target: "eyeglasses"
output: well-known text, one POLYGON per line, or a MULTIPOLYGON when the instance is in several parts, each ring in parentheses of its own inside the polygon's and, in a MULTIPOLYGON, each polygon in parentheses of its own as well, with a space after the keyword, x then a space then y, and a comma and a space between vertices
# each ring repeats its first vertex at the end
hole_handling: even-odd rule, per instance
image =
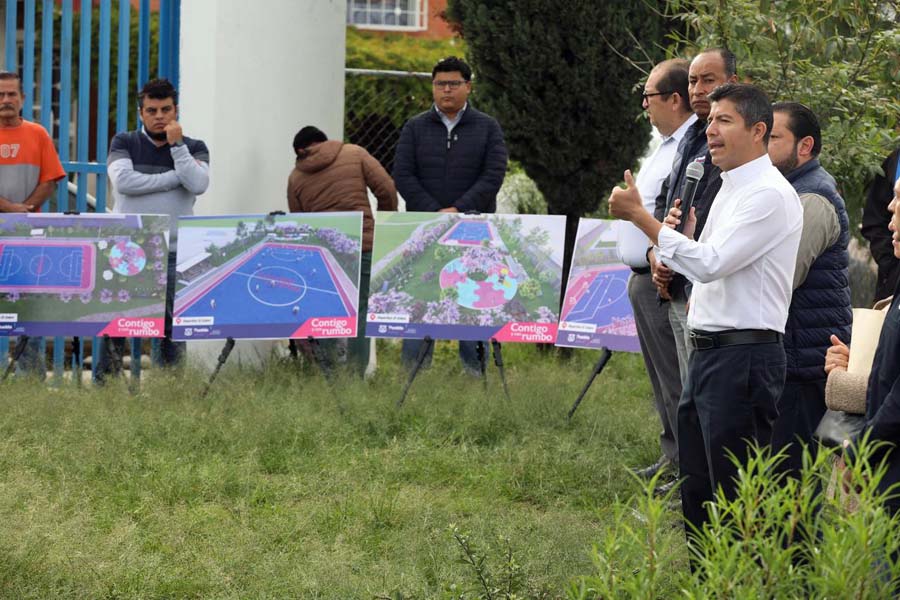
POLYGON ((664 95, 670 95, 676 92, 672 91, 661 91, 659 92, 648 93, 644 92, 642 94, 642 102, 647 101, 650 97, 664 95))
POLYGON ((456 90, 467 81, 461 80, 448 80, 438 81, 436 80, 432 82, 433 87, 437 89, 448 88, 452 90, 456 90))

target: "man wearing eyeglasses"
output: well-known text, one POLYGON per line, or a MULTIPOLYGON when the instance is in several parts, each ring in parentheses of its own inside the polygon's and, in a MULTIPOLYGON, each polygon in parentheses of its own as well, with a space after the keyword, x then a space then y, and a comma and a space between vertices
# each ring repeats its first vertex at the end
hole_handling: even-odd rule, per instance
MULTIPOLYGON (((721 171, 713 164, 707 148, 706 131, 710 108, 708 96, 714 89, 726 83, 737 81, 736 70, 736 56, 725 48, 712 48, 700 52, 690 63, 688 89, 691 109, 698 119, 689 129, 679 145, 670 176, 656 200, 654 217, 661 221, 665 218, 675 199, 680 197, 684 184, 686 167, 692 162, 699 162, 703 165, 704 173, 697 187, 694 205, 697 221, 695 240, 702 233, 713 201, 721 186, 721 171)), ((679 367, 683 386, 686 380, 690 348, 687 326, 687 313, 690 284, 684 276, 676 273, 657 260, 653 250, 649 250, 648 255, 655 283, 658 287, 660 298, 669 301, 669 320, 677 346, 679 367)))
MULTIPOLYGON (((472 71, 468 64, 456 57, 448 57, 439 61, 432 70, 433 108, 410 119, 403 128, 396 151, 393 174, 397 189, 405 201, 407 211, 463 213, 469 212, 492 213, 496 211, 496 197, 505 176, 508 157, 501 128, 495 119, 477 110, 469 104, 472 71)), ((459 353, 465 369, 472 374, 480 374, 480 363, 476 350, 477 342, 460 341, 459 353)), ((402 354, 404 363, 409 369, 415 363, 422 340, 404 340, 402 354)))
MULTIPOLYGON (((628 281, 628 295, 634 313, 641 350, 653 389, 656 408, 662 424, 660 439, 662 454, 656 463, 634 472, 640 476, 649 479, 662 470, 673 476, 677 474, 678 452, 676 429, 677 409, 682 389, 675 342, 668 315, 668 305, 657 302, 657 289, 653 282, 647 256, 649 243, 647 236, 630 223, 621 220, 617 225, 617 252, 621 261, 634 271, 628 281)), ((652 212, 664 182, 670 175, 677 147, 697 118, 691 110, 688 92, 688 60, 672 59, 658 64, 651 71, 646 81, 642 95, 642 105, 650 121, 662 137, 662 141, 652 155, 642 161, 636 180, 646 210, 652 212)))

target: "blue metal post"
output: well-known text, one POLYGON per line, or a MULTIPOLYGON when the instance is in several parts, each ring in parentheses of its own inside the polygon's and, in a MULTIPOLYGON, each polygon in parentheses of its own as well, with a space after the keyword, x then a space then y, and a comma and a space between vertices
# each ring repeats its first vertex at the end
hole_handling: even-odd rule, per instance
MULTIPOLYGON (((96 162, 103 165, 106 161, 108 152, 109 126, 110 63, 111 45, 111 0, 101 0, 99 19, 98 93, 96 162)), ((107 180, 106 173, 99 173, 97 177, 96 196, 97 203, 96 212, 106 212, 107 180)), ((96 374, 96 370, 99 359, 99 338, 94 336, 92 346, 92 373, 96 374)))
MULTIPOLYGON (((135 85, 138 90, 149 80, 149 60, 150 42, 149 38, 150 22, 150 13, 149 0, 140 0, 139 9, 138 59, 138 77, 135 85)), ((137 127, 142 126, 139 115, 137 118, 137 127)))
MULTIPOLYGON (((59 99, 59 127, 58 152, 60 160, 64 163, 69 162, 70 148, 71 96, 72 81, 71 72, 72 68, 73 20, 72 0, 62 0, 62 10, 60 46, 60 76, 59 99)), ((68 210, 68 178, 64 178, 59 184, 57 206, 59 211, 68 210)))
POLYGON ((169 78, 170 74, 169 47, 170 48, 169 36, 171 31, 170 15, 171 5, 170 0, 160 0, 159 8, 158 47, 158 55, 157 76, 161 78, 169 78))
POLYGON ((117 59, 118 70, 117 75, 117 85, 116 132, 128 131, 129 125, 129 115, 131 108, 128 103, 129 93, 129 67, 130 45, 130 10, 131 6, 129 0, 119 0, 118 54, 117 59))
MULTIPOLYGON (((92 41, 91 23, 92 19, 92 12, 90 3, 83 3, 80 15, 79 66, 77 130, 76 161, 86 164, 89 160, 89 141, 90 105, 92 41)), ((89 173, 79 170, 77 177, 78 185, 75 210, 79 212, 87 212, 87 192, 89 173)))
POLYGON ((25 0, 24 29, 23 66, 22 73, 25 96, 25 101, 23 107, 23 117, 27 120, 33 120, 35 68, 35 0, 25 0))
MULTIPOLYGON (((61 162, 68 163, 70 155, 70 140, 72 69, 73 23, 73 11, 72 0, 62 0, 62 10, 60 52, 59 135, 58 152, 61 162)), ((62 379, 64 368, 65 337, 54 336, 53 361, 54 378, 58 380, 62 379)), ((60 212, 69 209, 67 182, 69 178, 65 178, 61 181, 58 191, 57 207, 60 212)))
POLYGON ((16 71, 17 67, 17 1, 6 2, 5 44, 5 70, 10 71, 16 71))
POLYGON ((169 36, 170 60, 170 79, 176 89, 179 89, 180 79, 180 16, 181 0, 171 0, 173 7, 172 6, 171 30, 169 36))
POLYGON ((52 108, 52 93, 53 89, 52 78, 54 35, 54 0, 43 0, 42 5, 41 60, 41 100, 41 123, 52 137, 54 133, 53 129, 52 108))
POLYGON ((148 80, 149 76, 150 30, 150 5, 149 0, 140 0, 139 11, 139 28, 138 51, 138 80, 135 84, 139 90, 148 80))

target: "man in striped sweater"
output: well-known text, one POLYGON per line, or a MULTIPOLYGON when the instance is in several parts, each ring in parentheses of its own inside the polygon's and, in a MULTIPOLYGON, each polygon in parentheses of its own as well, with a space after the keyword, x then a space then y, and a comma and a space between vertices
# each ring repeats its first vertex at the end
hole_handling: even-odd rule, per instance
MULTIPOLYGON (((178 93, 167 79, 156 79, 146 83, 139 94, 138 105, 142 126, 135 131, 118 133, 112 140, 107 161, 107 170, 114 189, 115 199, 114 212, 121 213, 164 214, 172 217, 169 241, 168 270, 166 305, 166 335, 162 342, 159 363, 164 366, 172 366, 180 361, 184 352, 184 343, 173 342, 170 337, 175 283, 177 220, 179 216, 192 215, 196 196, 205 192, 209 183, 209 152, 203 141, 184 137, 178 118, 178 93)), ((106 348, 101 351, 97 372, 98 382, 113 368, 106 348)), ((124 339, 114 340, 120 356, 124 348, 124 339)))

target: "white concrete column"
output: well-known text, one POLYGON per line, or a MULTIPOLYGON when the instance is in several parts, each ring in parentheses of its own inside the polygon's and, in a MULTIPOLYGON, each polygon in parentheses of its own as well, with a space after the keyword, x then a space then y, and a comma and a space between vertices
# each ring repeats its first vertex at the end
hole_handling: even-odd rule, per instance
MULTIPOLYGON (((245 214, 287 209, 286 194, 287 177, 294 164, 292 138, 302 125, 316 125, 334 140, 343 138, 346 0, 189 0, 181 3, 180 68, 180 119, 186 135, 204 140, 210 151, 211 184, 207 192, 198 198, 194 214, 245 214)), ((229 362, 239 360, 255 362, 268 356, 274 343, 239 341, 229 362)), ((191 357, 214 362, 222 343, 190 343, 191 357)))

